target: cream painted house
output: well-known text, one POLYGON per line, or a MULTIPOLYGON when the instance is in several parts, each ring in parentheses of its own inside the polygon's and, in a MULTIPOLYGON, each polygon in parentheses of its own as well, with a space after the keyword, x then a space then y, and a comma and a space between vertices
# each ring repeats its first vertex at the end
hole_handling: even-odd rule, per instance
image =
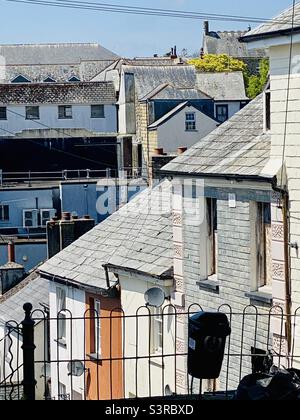
MULTIPOLYGON (((287 266, 279 259, 273 267, 274 272, 278 273, 279 282, 275 286, 273 291, 276 297, 276 302, 282 306, 285 300, 291 301, 285 307, 285 311, 293 313, 300 305, 300 287, 299 283, 300 271, 300 261, 298 249, 300 241, 300 150, 299 146, 300 128, 300 5, 298 1, 295 6, 285 11, 273 20, 270 24, 262 25, 250 32, 242 40, 248 42, 250 48, 268 48, 270 57, 270 90, 266 95, 265 105, 271 117, 264 122, 271 135, 271 162, 273 166, 281 167, 278 182, 279 186, 287 192, 288 212, 288 221, 285 241, 288 242, 287 253, 287 266), (287 288, 283 285, 285 269, 288 268, 287 288)), ((291 333, 296 335, 296 342, 291 344, 300 352, 300 327, 298 318, 295 323, 296 329, 291 333)), ((279 224, 274 229, 274 234, 279 240, 283 240, 284 231, 279 224)), ((277 247, 277 254, 282 254, 283 250, 277 247)))

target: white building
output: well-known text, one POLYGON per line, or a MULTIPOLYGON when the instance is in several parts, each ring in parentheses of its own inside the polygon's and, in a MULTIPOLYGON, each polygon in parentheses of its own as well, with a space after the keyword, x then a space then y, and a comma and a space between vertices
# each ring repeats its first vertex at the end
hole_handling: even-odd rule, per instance
MULTIPOLYGON (((262 25, 247 34, 242 40, 249 43, 249 48, 268 48, 270 57, 270 90, 266 93, 265 105, 269 116, 265 122, 271 136, 271 159, 273 166, 280 166, 278 181, 279 186, 285 190, 287 195, 287 201, 288 223, 279 218, 277 229, 273 231, 279 243, 277 250, 279 256, 274 269, 277 274, 276 288, 274 288, 275 302, 288 313, 293 313, 300 305, 299 271, 300 267, 298 248, 300 238, 299 231, 300 191, 299 182, 300 152, 299 145, 300 123, 299 115, 300 107, 300 28, 299 24, 300 14, 300 5, 297 1, 295 6, 283 12, 270 23, 262 25), (285 243, 287 256, 286 262, 281 256, 283 252, 283 243, 285 243), (287 224, 285 236, 282 227, 282 222, 287 224)), ((296 329, 291 333, 296 336, 296 341, 288 344, 295 347, 296 351, 300 351, 300 332, 298 319, 296 319, 296 329)), ((283 345, 287 345, 284 340, 283 345)))

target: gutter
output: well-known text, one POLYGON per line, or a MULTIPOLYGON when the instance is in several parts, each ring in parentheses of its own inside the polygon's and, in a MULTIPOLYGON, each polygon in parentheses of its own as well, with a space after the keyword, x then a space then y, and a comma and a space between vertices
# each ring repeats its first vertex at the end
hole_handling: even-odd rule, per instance
POLYGON ((296 33, 300 32, 300 26, 297 27, 293 29, 291 28, 285 30, 273 31, 265 33, 259 34, 255 34, 247 36, 248 35, 239 38, 239 41, 242 42, 246 43, 260 40, 267 39, 280 36, 287 36, 291 34, 292 33, 296 33))

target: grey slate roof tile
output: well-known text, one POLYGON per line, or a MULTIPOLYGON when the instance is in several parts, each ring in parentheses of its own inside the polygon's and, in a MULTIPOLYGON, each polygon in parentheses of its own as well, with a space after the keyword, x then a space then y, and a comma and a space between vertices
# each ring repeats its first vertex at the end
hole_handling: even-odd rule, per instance
POLYGON ((153 189, 149 189, 142 192, 128 204, 115 213, 106 220, 40 267, 40 271, 51 276, 56 276, 85 285, 106 289, 106 279, 103 264, 111 264, 125 268, 136 270, 155 276, 159 276, 170 270, 173 264, 172 251, 172 218, 170 212, 161 214, 157 211, 157 206, 161 200, 164 204, 163 208, 170 204, 171 194, 171 185, 170 181, 165 181, 153 189), (124 235, 119 232, 125 227, 130 226, 129 233, 124 235), (150 209, 146 208, 149 200, 151 204, 150 209), (80 250, 79 257, 76 250, 80 250))
POLYGON ((268 161, 270 157, 270 153, 271 143, 269 134, 264 134, 263 125, 263 99, 261 94, 258 98, 253 101, 228 121, 215 130, 191 148, 184 154, 176 158, 164 167, 163 171, 179 173, 200 174, 207 175, 211 174, 232 175, 252 175, 259 176, 268 161))
POLYGON ((245 85, 243 76, 242 72, 220 73, 199 73, 198 71, 197 76, 197 87, 212 97, 217 101, 229 101, 233 100, 240 101, 244 101, 248 99, 246 95, 245 89, 245 85))
POLYGON ((23 84, 0 84, 0 104, 41 104, 83 104, 112 104, 116 103, 116 95, 113 82, 93 82, 91 83, 81 82, 79 83, 67 83, 63 84, 51 83, 43 83, 35 84, 31 83, 23 84))
MULTIPOLYGON (((247 33, 242 36, 242 39, 246 41, 250 37, 267 35, 273 32, 283 31, 292 29, 293 7, 290 7, 281 13, 269 22, 264 23, 256 28, 247 33)), ((294 29, 300 29, 300 2, 297 2, 295 6, 295 12, 294 29)))

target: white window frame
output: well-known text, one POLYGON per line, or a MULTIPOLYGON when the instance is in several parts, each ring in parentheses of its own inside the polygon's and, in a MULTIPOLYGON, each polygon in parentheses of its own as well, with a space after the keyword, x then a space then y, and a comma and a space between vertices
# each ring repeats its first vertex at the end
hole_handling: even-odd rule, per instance
POLYGON ((96 299, 94 299, 94 317, 95 315, 94 322, 94 352, 97 357, 101 356, 101 318, 100 320, 101 314, 101 304, 100 300, 96 299))
POLYGON ((57 286, 56 289, 56 294, 57 324, 57 338, 59 341, 67 339, 66 338, 66 313, 64 312, 66 309, 66 289, 63 287, 57 286))
POLYGON ((191 131, 195 131, 197 130, 196 119, 196 113, 194 112, 186 112, 185 117, 185 129, 187 132, 191 131))
POLYGON ((152 354, 162 354, 163 348, 163 310, 162 308, 158 308, 152 307, 151 310, 151 346, 152 354))

